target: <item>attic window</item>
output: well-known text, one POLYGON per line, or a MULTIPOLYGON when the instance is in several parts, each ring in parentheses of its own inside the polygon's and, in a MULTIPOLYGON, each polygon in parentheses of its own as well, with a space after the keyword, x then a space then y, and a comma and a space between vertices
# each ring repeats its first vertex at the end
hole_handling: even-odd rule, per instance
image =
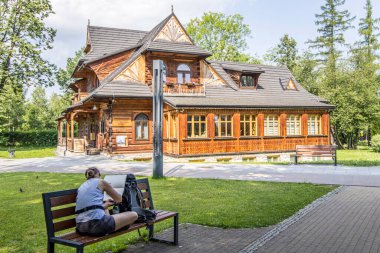
POLYGON ((297 90, 297 88, 294 81, 292 80, 294 79, 289 79, 289 81, 287 85, 286 90, 297 90))
POLYGON ((177 83, 182 84, 186 83, 190 83, 191 81, 191 74, 190 67, 188 65, 184 64, 180 64, 177 68, 177 83))
POLYGON ((240 83, 241 87, 252 87, 252 88, 256 87, 257 83, 257 81, 258 77, 256 75, 252 75, 242 74, 241 76, 240 83))

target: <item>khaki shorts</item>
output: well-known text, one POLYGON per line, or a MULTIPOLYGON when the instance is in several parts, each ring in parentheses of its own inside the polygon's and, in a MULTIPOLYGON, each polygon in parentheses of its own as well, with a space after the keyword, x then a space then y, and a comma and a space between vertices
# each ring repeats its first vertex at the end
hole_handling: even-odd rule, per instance
POLYGON ((109 234, 115 231, 115 221, 113 217, 109 215, 104 215, 102 219, 92 220, 85 222, 83 222, 77 223, 76 228, 77 232, 81 234, 93 236, 102 236, 108 234, 109 234))

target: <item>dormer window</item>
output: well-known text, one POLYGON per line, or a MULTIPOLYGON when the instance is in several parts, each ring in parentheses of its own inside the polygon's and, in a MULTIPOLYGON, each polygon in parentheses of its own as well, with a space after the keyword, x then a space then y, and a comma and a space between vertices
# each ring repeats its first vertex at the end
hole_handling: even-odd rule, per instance
POLYGON ((241 74, 241 81, 240 83, 241 87, 255 87, 256 85, 256 78, 254 76, 250 75, 243 74, 242 76, 241 74))
POLYGON ((182 84, 186 83, 190 83, 191 81, 191 74, 190 67, 188 65, 184 64, 180 64, 177 68, 177 83, 182 84))

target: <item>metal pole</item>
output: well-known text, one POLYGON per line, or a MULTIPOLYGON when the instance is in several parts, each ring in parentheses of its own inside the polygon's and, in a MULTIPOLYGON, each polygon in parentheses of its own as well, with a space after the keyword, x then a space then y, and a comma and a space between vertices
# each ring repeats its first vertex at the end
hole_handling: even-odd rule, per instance
POLYGON ((163 151, 162 128, 163 106, 163 92, 164 72, 166 71, 162 60, 154 60, 153 63, 153 178, 158 178, 163 177, 163 151))

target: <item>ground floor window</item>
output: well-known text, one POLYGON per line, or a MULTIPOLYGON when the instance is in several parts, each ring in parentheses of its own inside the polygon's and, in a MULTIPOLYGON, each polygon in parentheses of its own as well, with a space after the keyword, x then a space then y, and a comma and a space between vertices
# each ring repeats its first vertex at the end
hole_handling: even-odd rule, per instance
POLYGON ((256 115, 240 115, 240 135, 243 136, 256 136, 257 134, 257 128, 256 119, 256 115))
POLYGON ((301 135, 301 115, 287 115, 286 124, 286 131, 288 136, 297 135, 301 135))
POLYGON ((319 115, 315 115, 311 114, 313 115, 308 115, 308 135, 317 135, 321 134, 321 116, 319 115))
POLYGON ((204 115, 188 115, 187 120, 187 137, 190 138, 202 138, 207 137, 206 122, 206 116, 204 115))
POLYGON ((278 115, 266 115, 264 118, 264 135, 267 136, 278 136, 279 134, 279 119, 278 115))
POLYGON ((138 140, 148 140, 149 138, 149 134, 148 127, 149 119, 147 115, 143 113, 141 113, 137 115, 135 119, 135 139, 138 140))
POLYGON ((232 135, 232 116, 230 115, 216 115, 214 119, 215 129, 215 137, 231 137, 232 135))

